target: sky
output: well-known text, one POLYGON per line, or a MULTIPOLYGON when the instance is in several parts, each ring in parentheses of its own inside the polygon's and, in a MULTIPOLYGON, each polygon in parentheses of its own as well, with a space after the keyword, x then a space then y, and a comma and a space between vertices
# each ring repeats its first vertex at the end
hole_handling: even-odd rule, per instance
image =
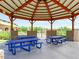
MULTIPOLYGON (((53 28, 55 29, 63 27, 72 28, 72 22, 68 19, 62 19, 64 20, 59 19, 61 20, 56 20, 53 24, 53 28)), ((50 30, 50 23, 47 21, 37 21, 34 23, 34 27, 38 27, 49 28, 50 30)), ((27 27, 31 26, 29 21, 27 20, 21 19, 17 19, 13 22, 19 26, 27 26, 27 27)), ((10 21, 8 16, 4 15, 5 14, 0 13, 0 19, 8 21, 10 21)), ((75 22, 75 28, 78 29, 79 29, 79 16, 77 16, 75 22)))

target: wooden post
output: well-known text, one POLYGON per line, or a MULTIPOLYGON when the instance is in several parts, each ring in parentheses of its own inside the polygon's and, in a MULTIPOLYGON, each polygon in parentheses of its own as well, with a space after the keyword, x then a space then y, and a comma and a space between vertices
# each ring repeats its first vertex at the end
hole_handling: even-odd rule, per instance
POLYGON ((31 26, 31 31, 33 31, 33 24, 37 21, 30 20, 31 26))
MULTIPOLYGON (((53 26, 52 26, 55 21, 54 19, 54 21, 53 20, 49 21, 49 22, 51 26, 51 32, 52 32, 53 26)), ((51 34, 52 37, 52 33, 51 34)))
POLYGON ((50 25, 51 23, 51 32, 52 30, 52 23, 53 25, 52 19, 50 25))
POLYGON ((31 21, 31 31, 33 31, 33 21, 31 21))
POLYGON ((13 22, 16 18, 13 18, 13 14, 10 15, 12 16, 8 18, 10 18, 10 22, 11 24, 10 28, 11 40, 14 39, 14 35, 16 35, 14 33, 13 22))
POLYGON ((10 28, 11 38, 12 41, 13 37, 12 33, 14 29, 13 28, 13 17, 10 17, 10 21, 11 25, 10 28))
POLYGON ((73 15, 72 18, 72 36, 74 42, 74 23, 75 19, 73 15))
POLYGON ((11 31, 15 30, 13 28, 13 18, 10 19, 11 25, 11 31))
POLYGON ((49 22, 51 26, 51 32, 53 28, 53 26, 52 26, 55 21, 54 19, 54 21, 52 20, 50 21, 49 22))

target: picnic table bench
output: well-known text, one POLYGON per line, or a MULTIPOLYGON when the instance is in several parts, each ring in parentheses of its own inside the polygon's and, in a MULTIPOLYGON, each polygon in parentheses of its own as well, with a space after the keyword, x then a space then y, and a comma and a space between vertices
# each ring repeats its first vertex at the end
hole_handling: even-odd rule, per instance
POLYGON ((59 44, 61 44, 66 41, 66 37, 64 36, 49 36, 48 38, 47 36, 46 42, 50 44, 52 43, 56 45, 59 44))
POLYGON ((35 47, 40 49, 42 46, 42 42, 39 42, 37 41, 41 39, 35 38, 27 38, 29 39, 25 38, 27 39, 23 38, 25 39, 15 40, 11 40, 7 41, 6 45, 8 45, 8 49, 11 53, 12 52, 13 55, 16 55, 16 49, 19 48, 30 52, 31 51, 31 47, 35 46, 35 47))

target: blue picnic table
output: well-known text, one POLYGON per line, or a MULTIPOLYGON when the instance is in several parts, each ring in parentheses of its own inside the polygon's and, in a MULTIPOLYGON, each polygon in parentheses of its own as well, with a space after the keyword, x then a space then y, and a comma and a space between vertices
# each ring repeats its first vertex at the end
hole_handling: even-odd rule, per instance
POLYGON ((27 38, 29 39, 25 38, 27 39, 23 38, 25 39, 15 40, 11 40, 7 41, 6 45, 8 45, 8 49, 11 53, 12 52, 13 55, 16 55, 16 50, 17 48, 21 48, 22 49, 30 52, 31 51, 31 47, 35 47, 34 46, 38 48, 41 48, 42 46, 42 42, 39 42, 37 41, 41 39, 35 38, 27 38))
POLYGON ((66 41, 66 37, 64 36, 49 36, 48 38, 47 36, 46 42, 51 44, 52 43, 56 45, 59 44, 61 44, 66 41))

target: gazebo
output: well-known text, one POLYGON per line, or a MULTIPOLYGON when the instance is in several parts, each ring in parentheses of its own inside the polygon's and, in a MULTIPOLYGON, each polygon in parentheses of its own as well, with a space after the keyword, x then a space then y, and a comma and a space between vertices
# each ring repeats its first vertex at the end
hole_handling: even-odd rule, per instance
POLYGON ((31 29, 33 32, 33 25, 35 21, 49 21, 49 22, 51 25, 51 31, 52 29, 52 24, 53 24, 55 20, 59 20, 59 19, 63 20, 64 19, 68 19, 72 21, 72 31, 73 35, 71 36, 74 36, 74 24, 75 18, 78 14, 79 16, 79 0, 0 0, 0 12, 5 14, 9 16, 11 23, 11 30, 13 30, 13 21, 17 18, 22 19, 29 20, 31 24, 31 29))

